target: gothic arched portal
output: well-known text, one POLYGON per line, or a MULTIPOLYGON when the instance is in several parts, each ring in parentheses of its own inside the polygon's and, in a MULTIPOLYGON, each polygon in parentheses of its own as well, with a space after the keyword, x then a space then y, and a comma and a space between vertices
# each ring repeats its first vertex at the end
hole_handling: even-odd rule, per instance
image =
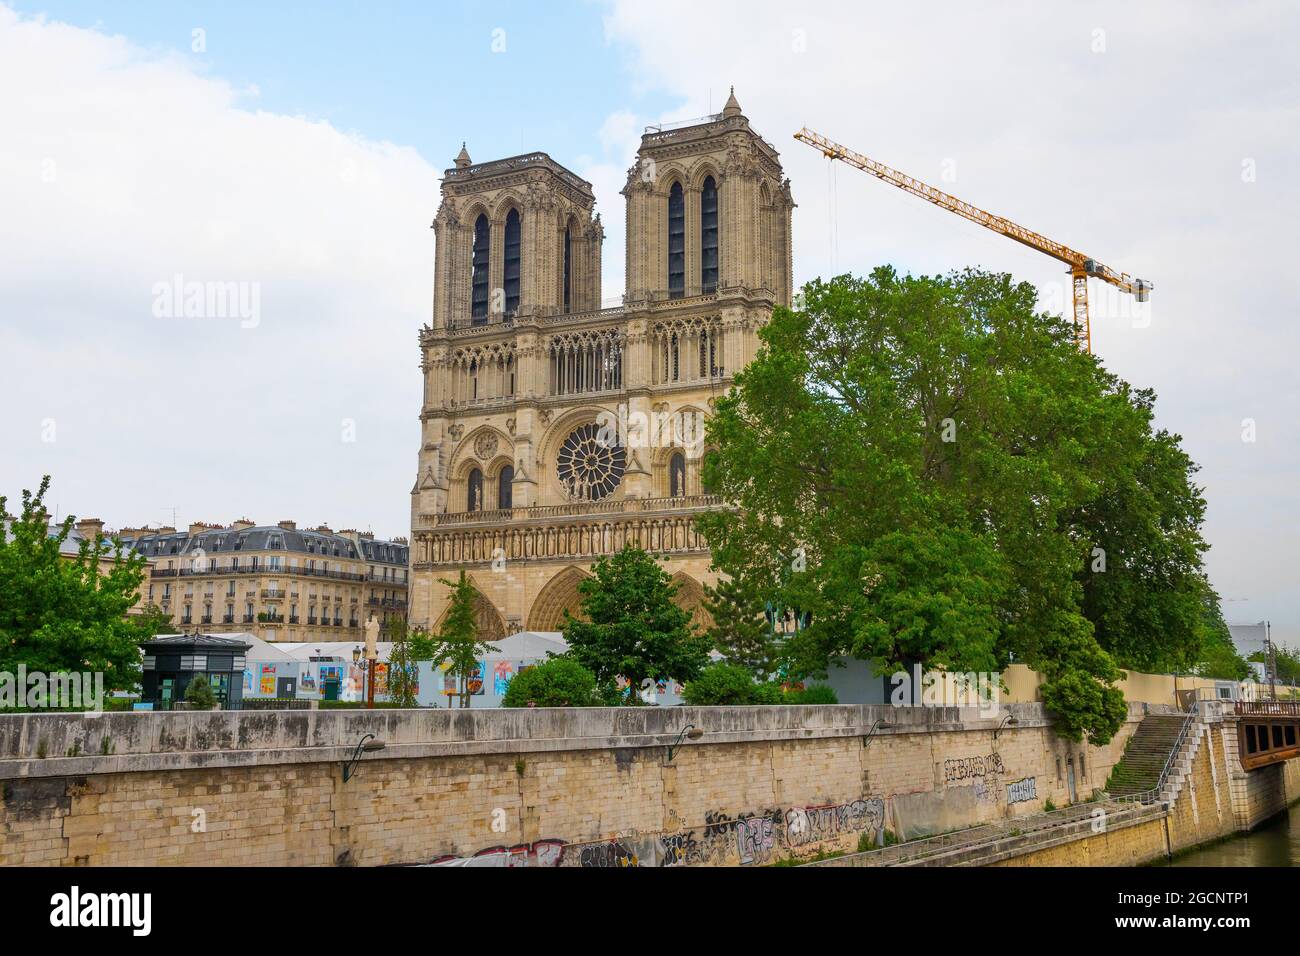
POLYGON ((677 589, 672 601, 679 607, 691 614, 692 622, 699 631, 708 630, 714 623, 704 604, 705 593, 701 584, 685 572, 680 571, 672 576, 671 581, 677 589))
MULTIPOLYGON (((504 619, 491 602, 480 592, 475 589, 474 609, 477 628, 476 640, 491 643, 507 637, 504 619)), ((450 608, 450 604, 440 617, 435 627, 435 634, 441 632, 450 608)))
POLYGON ((557 632, 562 630, 566 610, 572 617, 581 619, 582 597, 578 590, 578 585, 591 575, 577 567, 571 566, 559 572, 545 585, 534 601, 528 620, 528 629, 532 631, 557 632))

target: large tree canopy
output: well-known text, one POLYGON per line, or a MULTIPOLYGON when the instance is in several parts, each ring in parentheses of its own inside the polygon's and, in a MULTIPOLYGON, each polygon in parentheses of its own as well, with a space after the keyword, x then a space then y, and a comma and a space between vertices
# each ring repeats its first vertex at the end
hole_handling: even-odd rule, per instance
POLYGON ((802 310, 778 309, 761 334, 762 346, 710 420, 705 485, 738 506, 700 519, 720 570, 760 584, 813 617, 789 650, 793 665, 809 674, 823 673, 833 655, 853 654, 888 670, 916 660, 955 670, 996 670, 1014 658, 1045 672, 1044 697, 1069 735, 1108 741, 1124 716, 1118 667, 1189 666, 1196 658, 1205 599, 1200 528, 1205 505, 1178 437, 1153 428, 1153 392, 1133 389, 1077 348, 1068 324, 1035 311, 1036 290, 1005 275, 970 270, 944 277, 901 277, 885 266, 866 279, 847 277, 807 285, 802 310))
POLYGON ((137 601, 147 565, 144 557, 99 534, 81 541, 77 554, 62 554, 60 548, 71 534, 75 518, 70 515, 53 529, 43 501, 51 480, 46 476, 35 494, 23 490, 21 514, 12 519, 5 517, 7 498, 0 496, 0 665, 0 671, 15 672, 21 663, 32 673, 103 672, 106 690, 130 690, 139 683, 141 664, 140 644, 165 628, 157 611, 127 616, 137 601))

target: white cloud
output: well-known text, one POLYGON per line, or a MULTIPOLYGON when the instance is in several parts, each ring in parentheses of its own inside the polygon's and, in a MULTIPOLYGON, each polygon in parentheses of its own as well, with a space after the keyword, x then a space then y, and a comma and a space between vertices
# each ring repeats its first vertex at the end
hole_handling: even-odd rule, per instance
POLYGON ((0 421, 0 492, 15 497, 47 472, 56 476, 52 500, 64 513, 97 514, 116 526, 169 519, 174 504, 181 520, 232 520, 248 510, 254 520, 369 527, 384 535, 405 533, 410 523, 405 495, 415 472, 420 391, 415 331, 428 316, 437 174, 414 150, 343 133, 327 123, 251 109, 257 89, 238 90, 204 74, 187 58, 146 52, 118 38, 0 9, 0 122, 5 146, 0 151, 0 295, 6 346, 0 397, 8 410, 0 421), (235 318, 156 318, 153 308, 155 286, 177 276, 193 282, 239 284, 260 294, 260 318, 253 328, 235 318), (345 418, 355 421, 356 442, 343 442, 345 418), (42 441, 45 421, 55 422, 54 442, 42 441))
MULTIPOLYGON (((710 4, 617 0, 607 8, 606 36, 629 51, 635 85, 680 96, 680 115, 699 115, 732 83, 753 126, 780 149, 795 195, 795 280, 830 273, 835 234, 835 270, 862 272, 881 262, 928 274, 975 263, 1032 281, 1059 305, 1064 294, 1063 266, 843 165, 834 166, 790 137, 803 125, 1156 284, 1149 328, 1138 328, 1105 299, 1094 310, 1094 347, 1118 375, 1159 391, 1158 415, 1205 468, 1211 577, 1225 598, 1250 598, 1224 605, 1231 618, 1273 618, 1276 634, 1300 646, 1300 595, 1294 585, 1300 503, 1293 487, 1300 468, 1300 404, 1294 368, 1300 349, 1297 290, 1290 261, 1300 209, 1300 79, 1293 65, 1300 12, 1285 3, 1108 3, 1077 6, 1018 4, 791 4, 782 0, 710 4), (1240 441, 1240 421, 1257 418, 1258 442, 1240 441), (1242 182, 1245 161, 1254 161, 1257 180, 1242 182)), ((1106 287, 1092 283, 1093 300, 1104 299, 1106 287)))

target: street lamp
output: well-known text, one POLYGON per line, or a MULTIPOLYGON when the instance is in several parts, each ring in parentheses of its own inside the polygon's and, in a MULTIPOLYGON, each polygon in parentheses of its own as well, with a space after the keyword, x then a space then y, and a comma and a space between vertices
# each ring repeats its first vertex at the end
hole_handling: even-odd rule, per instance
POLYGON ((868 746, 869 740, 877 728, 888 729, 893 725, 881 718, 875 721, 867 733, 862 738, 862 745, 864 748, 868 746))
POLYGON ((683 737, 688 737, 693 740, 699 740, 705 732, 691 724, 687 724, 678 735, 674 743, 668 746, 667 751, 667 762, 671 763, 674 758, 676 750, 680 747, 683 737))
POLYGON ((349 761, 344 764, 343 773, 343 783, 347 782, 356 774, 356 767, 363 753, 379 751, 385 749, 385 743, 377 739, 373 733, 366 733, 357 744, 349 761))
POLYGON ((353 647, 352 656, 354 665, 360 667, 366 675, 367 692, 366 697, 368 708, 374 708, 374 696, 375 658, 363 657, 363 650, 359 644, 353 647))
POLYGON ((1018 718, 1012 714, 1008 714, 1003 719, 993 733, 993 739, 996 741, 1002 728, 1006 726, 1014 726, 1019 724, 1018 718))

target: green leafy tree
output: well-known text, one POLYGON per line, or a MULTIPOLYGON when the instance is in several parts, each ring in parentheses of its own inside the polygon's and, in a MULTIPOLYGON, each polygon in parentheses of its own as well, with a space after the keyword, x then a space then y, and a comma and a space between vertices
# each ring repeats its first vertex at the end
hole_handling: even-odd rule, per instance
MULTIPOLYGON (((21 663, 30 671, 53 673, 75 671, 103 672, 105 690, 129 690, 139 685, 141 666, 140 644, 157 632, 158 620, 154 615, 127 615, 137 602, 147 566, 144 556, 121 549, 121 541, 98 534, 81 542, 77 555, 61 555, 60 547, 70 536, 76 518, 69 516, 52 530, 44 503, 51 479, 46 475, 35 494, 24 489, 21 515, 3 519, 4 529, 0 536, 0 670, 15 672, 21 663)), ((6 514, 7 499, 0 495, 0 515, 6 514)))
POLYGON ((390 702, 396 707, 413 708, 417 706, 418 672, 419 661, 433 660, 435 652, 433 642, 422 628, 410 628, 405 618, 400 616, 393 616, 386 621, 384 627, 385 638, 392 644, 388 661, 388 694, 390 702))
POLYGON ((1230 631, 1222 616, 1219 598, 1206 582, 1204 586, 1201 616, 1198 622, 1199 640, 1199 658, 1194 669, 1199 676, 1215 679, 1241 681, 1250 676, 1251 670, 1246 659, 1239 654, 1232 640, 1230 631))
POLYGON ((1178 437, 1153 428, 1154 395, 1132 389, 1075 346, 1072 328, 1061 319, 1036 312, 1036 289, 1002 275, 971 270, 942 277, 902 277, 886 266, 865 279, 848 277, 806 285, 802 310, 778 309, 761 332, 762 346, 709 421, 709 440, 718 450, 704 460, 705 487, 737 505, 699 518, 718 568, 811 615, 811 621, 785 647, 794 676, 820 676, 836 656, 856 655, 887 671, 919 661, 956 670, 997 670, 1015 659, 1045 673, 1044 697, 1064 734, 1107 742, 1124 719, 1118 667, 1196 660, 1203 588, 1201 523, 1205 506, 1178 437))
POLYGON ((431 660, 449 664, 449 671, 456 678, 461 708, 471 707, 471 695, 469 691, 469 681, 484 654, 497 651, 497 646, 478 640, 476 616, 477 592, 462 570, 456 582, 440 579, 441 583, 452 589, 451 601, 441 631, 432 638, 428 651, 431 660))
POLYGON ((1300 680, 1300 654, 1283 646, 1276 646, 1273 651, 1273 660, 1270 664, 1268 656, 1262 651, 1252 653, 1247 660, 1254 663, 1264 664, 1265 675, 1270 674, 1272 667, 1276 666, 1276 678, 1281 684, 1292 685, 1300 680))
POLYGON ((757 590, 740 579, 721 579, 715 587, 706 587, 704 605, 714 623, 707 632, 715 650, 722 654, 727 661, 745 668, 761 681, 765 681, 778 672, 781 664, 780 644, 765 616, 765 605, 757 590))
POLYGON ((534 666, 521 671, 510 680, 502 703, 504 707, 576 707, 599 706, 607 702, 599 691, 595 675, 575 660, 560 655, 534 666))
POLYGON ((197 674, 191 679, 186 688, 185 699, 194 709, 209 710, 216 704, 216 698, 206 676, 202 674, 197 674))
POLYGON ((594 563, 591 576, 578 585, 586 621, 580 621, 567 614, 562 629, 571 657, 589 669, 603 685, 621 676, 632 686, 627 702, 638 701, 637 691, 649 681, 673 679, 684 682, 692 679, 707 662, 711 642, 708 636, 693 632, 690 615, 672 602, 676 589, 666 572, 643 550, 629 546, 594 563))

